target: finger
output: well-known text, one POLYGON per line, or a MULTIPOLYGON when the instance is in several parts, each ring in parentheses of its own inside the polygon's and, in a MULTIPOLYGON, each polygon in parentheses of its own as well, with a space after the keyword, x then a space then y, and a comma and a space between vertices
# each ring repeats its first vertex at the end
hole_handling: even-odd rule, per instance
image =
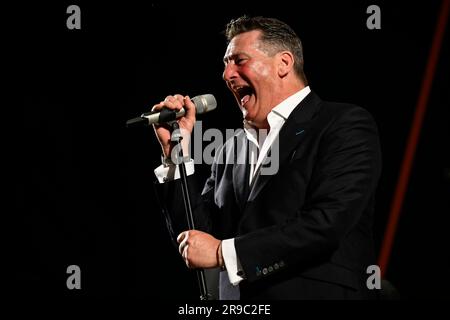
POLYGON ((188 256, 188 251, 189 245, 186 245, 183 250, 181 254, 183 258, 183 259, 187 260, 188 256))
POLYGON ((175 99, 179 101, 183 106, 185 102, 184 100, 184 96, 179 94, 175 94, 174 97, 175 99))
POLYGON ((186 245, 183 251, 182 256, 188 268, 190 267, 188 256, 188 253, 189 245, 186 245))
POLYGON ((167 96, 164 101, 164 106, 172 110, 180 110, 183 106, 183 101, 178 100, 175 96, 167 96))
POLYGON ((183 241, 184 238, 188 236, 188 231, 184 231, 180 233, 177 237, 177 241, 179 244, 182 240, 183 241))
POLYGON ((187 245, 188 236, 186 235, 181 242, 179 246, 179 253, 182 254, 184 249, 187 245))
POLYGON ((179 244, 178 250, 180 254, 182 254, 184 249, 185 243, 184 244, 183 242, 179 244))
POLYGON ((192 101, 189 96, 186 96, 184 99, 184 104, 186 111, 186 115, 184 115, 188 118, 195 117, 196 109, 195 105, 192 101))
POLYGON ((152 107, 151 111, 157 111, 161 110, 164 106, 164 101, 159 102, 161 103, 156 104, 152 107))
POLYGON ((185 241, 185 240, 181 242, 179 246, 179 253, 182 255, 185 248, 188 244, 187 241, 185 241))

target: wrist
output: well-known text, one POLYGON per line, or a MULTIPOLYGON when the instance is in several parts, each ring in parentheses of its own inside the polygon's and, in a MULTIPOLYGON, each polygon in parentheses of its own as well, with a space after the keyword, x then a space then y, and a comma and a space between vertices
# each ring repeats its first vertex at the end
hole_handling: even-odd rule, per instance
POLYGON ((217 263, 219 267, 223 270, 225 270, 225 266, 222 251, 222 241, 220 241, 220 242, 217 249, 217 263))

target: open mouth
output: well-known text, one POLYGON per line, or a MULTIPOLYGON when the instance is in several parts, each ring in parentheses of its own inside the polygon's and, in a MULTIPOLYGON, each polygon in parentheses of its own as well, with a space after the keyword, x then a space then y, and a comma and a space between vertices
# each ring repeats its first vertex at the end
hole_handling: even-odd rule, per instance
POLYGON ((236 95, 238 100, 239 100, 241 107, 245 107, 244 106, 250 99, 254 92, 252 88, 247 86, 243 86, 241 87, 237 87, 235 90, 236 95))

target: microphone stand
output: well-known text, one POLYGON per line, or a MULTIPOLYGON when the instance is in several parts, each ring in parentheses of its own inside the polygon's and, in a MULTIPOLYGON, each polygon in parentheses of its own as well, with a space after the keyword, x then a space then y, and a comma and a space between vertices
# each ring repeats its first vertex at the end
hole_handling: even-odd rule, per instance
MULTIPOLYGON (((179 148, 179 150, 175 164, 176 163, 178 165, 181 179, 182 192, 188 225, 189 230, 194 230, 195 228, 188 187, 187 180, 186 166, 183 160, 183 152, 181 144, 181 141, 183 138, 181 134, 178 122, 175 120, 170 123, 172 129, 171 142, 175 144, 175 148, 179 148)), ((196 269, 197 278, 200 289, 200 300, 209 300, 210 296, 208 293, 207 288, 205 275, 203 269, 196 269)))

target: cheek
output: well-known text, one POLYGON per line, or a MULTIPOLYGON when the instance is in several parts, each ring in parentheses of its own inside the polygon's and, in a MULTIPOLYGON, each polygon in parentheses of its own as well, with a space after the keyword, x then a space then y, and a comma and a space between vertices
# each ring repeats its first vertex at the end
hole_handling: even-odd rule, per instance
POLYGON ((265 78, 270 75, 270 70, 266 63, 265 64, 261 62, 254 62, 249 68, 254 74, 265 78))

